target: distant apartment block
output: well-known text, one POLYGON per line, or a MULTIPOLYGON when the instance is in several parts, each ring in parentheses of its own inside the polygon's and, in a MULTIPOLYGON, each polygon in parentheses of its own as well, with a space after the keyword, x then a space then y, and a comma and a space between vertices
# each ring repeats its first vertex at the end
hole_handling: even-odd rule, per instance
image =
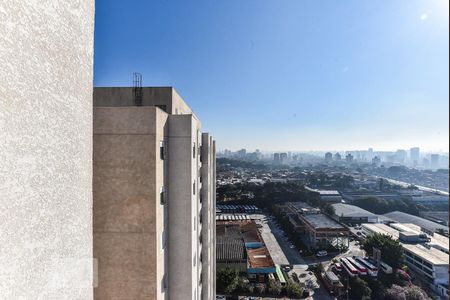
POLYGON ((169 87, 155 88, 148 87, 124 88, 94 88, 93 193, 94 258, 98 260, 98 284, 94 291, 94 299, 215 299, 215 142, 208 133, 201 133, 201 122, 174 89, 169 87))

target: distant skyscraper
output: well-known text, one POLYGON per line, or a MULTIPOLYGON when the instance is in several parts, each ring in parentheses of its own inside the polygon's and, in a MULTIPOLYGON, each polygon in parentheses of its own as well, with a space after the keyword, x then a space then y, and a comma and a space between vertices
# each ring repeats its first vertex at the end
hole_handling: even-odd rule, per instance
POLYGON ((274 161, 277 165, 278 164, 281 162, 280 157, 280 153, 274 153, 274 157, 273 155, 274 159, 274 161))
POLYGON ((415 165, 419 162, 420 156, 420 149, 419 147, 415 147, 410 149, 410 158, 411 162, 415 165))
POLYGON ((280 153, 280 161, 281 163, 285 163, 287 160, 287 153, 280 153))
POLYGON ((327 152, 325 155, 325 161, 327 162, 331 162, 332 160, 333 155, 332 154, 331 152, 327 152))
POLYGON ((246 149, 242 149, 238 151, 237 152, 237 156, 240 158, 245 158, 247 150, 246 152, 246 149))
POLYGON ((339 161, 343 158, 341 157, 340 153, 336 152, 338 153, 335 153, 334 158, 334 160, 339 161))
POLYGON ((348 153, 346 156, 346 162, 350 162, 348 163, 352 162, 354 157, 353 156, 351 153, 348 153))
POLYGON ((401 149, 397 150, 395 154, 395 158, 396 162, 400 163, 404 163, 406 159, 407 155, 407 152, 405 150, 401 149))

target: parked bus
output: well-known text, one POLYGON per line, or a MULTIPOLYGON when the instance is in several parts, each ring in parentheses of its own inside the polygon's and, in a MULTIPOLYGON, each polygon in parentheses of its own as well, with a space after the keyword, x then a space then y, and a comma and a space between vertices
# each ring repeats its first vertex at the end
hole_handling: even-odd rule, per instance
POLYGON ((359 273, 357 269, 345 258, 341 258, 340 260, 344 268, 350 277, 354 277, 358 275, 359 273))
POLYGON ((355 260, 359 263, 366 267, 368 271, 368 274, 374 277, 377 277, 378 273, 378 268, 376 267, 367 260, 362 257, 358 256, 355 256, 355 260))
POLYGON ((332 272, 323 272, 325 273, 321 273, 321 278, 327 290, 333 295, 340 296, 342 293, 344 287, 342 283, 340 282, 338 277, 332 272))
POLYGON ((368 271, 366 267, 359 263, 354 259, 351 257, 347 257, 348 262, 349 262, 355 266, 358 271, 360 275, 367 275, 368 271))
POLYGON ((384 262, 380 262, 380 267, 383 272, 387 274, 392 274, 392 271, 393 273, 392 267, 391 267, 385 263, 384 262))

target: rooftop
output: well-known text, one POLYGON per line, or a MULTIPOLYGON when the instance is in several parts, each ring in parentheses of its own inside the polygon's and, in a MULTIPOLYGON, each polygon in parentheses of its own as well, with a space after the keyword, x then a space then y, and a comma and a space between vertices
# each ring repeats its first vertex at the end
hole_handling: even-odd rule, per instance
POLYGON ((307 186, 305 186, 305 189, 309 191, 319 193, 320 195, 331 196, 340 196, 340 193, 336 190, 324 190, 314 189, 307 186))
POLYGON ((403 247, 415 255, 427 261, 432 264, 437 265, 449 265, 449 258, 448 254, 434 248, 427 248, 421 245, 420 245, 403 244, 403 247))
POLYGON ((337 222, 329 217, 323 214, 309 214, 305 215, 301 215, 300 218, 308 223, 317 230, 318 229, 338 229, 347 230, 347 229, 337 222))
POLYGON ((425 229, 429 231, 435 231, 439 229, 442 229, 448 232, 449 228, 445 226, 428 220, 420 217, 405 213, 397 211, 393 212, 387 213, 383 215, 383 216, 396 222, 403 223, 411 223, 425 229))
POLYGON ((368 211, 356 206, 347 204, 339 203, 335 203, 337 204, 332 204, 335 210, 335 215, 339 216, 352 217, 376 217, 378 216, 368 211))
POLYGON ((273 261, 267 248, 265 247, 261 247, 263 248, 253 249, 247 249, 248 261, 248 268, 253 268, 251 269, 260 268, 274 268, 275 266, 274 262, 273 261))

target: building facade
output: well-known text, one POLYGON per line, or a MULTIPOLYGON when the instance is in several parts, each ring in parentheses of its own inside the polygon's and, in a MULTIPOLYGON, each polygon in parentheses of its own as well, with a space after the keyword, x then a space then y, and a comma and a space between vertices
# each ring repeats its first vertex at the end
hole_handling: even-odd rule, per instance
POLYGON ((215 299, 215 142, 208 133, 201 133, 201 122, 173 88, 145 88, 94 88, 94 152, 93 185, 94 257, 98 262, 98 283, 94 291, 94 299, 126 298, 132 299, 215 299))

